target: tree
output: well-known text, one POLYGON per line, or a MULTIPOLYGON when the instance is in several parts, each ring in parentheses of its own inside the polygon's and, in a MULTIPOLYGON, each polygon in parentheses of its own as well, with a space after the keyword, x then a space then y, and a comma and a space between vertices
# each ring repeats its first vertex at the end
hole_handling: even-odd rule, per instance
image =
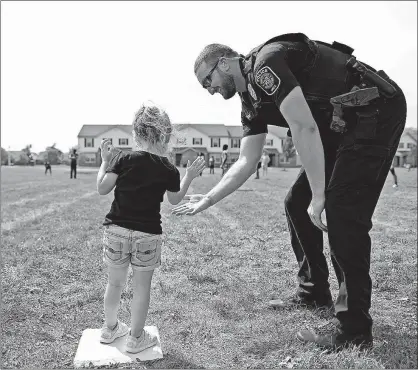
MULTIPOLYGON (((296 153, 296 149, 293 143, 293 141, 291 137, 286 137, 283 143, 283 149, 282 147, 284 157, 286 162, 293 157, 296 153)), ((285 167, 284 169, 283 167, 283 171, 286 171, 285 167)))
POLYGON ((8 163, 8 153, 5 149, 1 147, 1 165, 7 165, 8 163))
POLYGON ((61 163, 63 158, 62 159, 63 153, 59 149, 55 147, 56 145, 56 143, 53 144, 53 145, 46 148, 46 159, 52 164, 59 164, 61 163))
POLYGON ((414 146, 410 151, 408 154, 407 159, 407 163, 411 165, 412 167, 416 167, 417 165, 417 146, 414 146))
POLYGON ((28 158, 29 162, 29 164, 34 165, 34 162, 33 157, 31 151, 32 145, 30 144, 28 145, 26 145, 26 147, 22 149, 22 152, 25 153, 28 158))

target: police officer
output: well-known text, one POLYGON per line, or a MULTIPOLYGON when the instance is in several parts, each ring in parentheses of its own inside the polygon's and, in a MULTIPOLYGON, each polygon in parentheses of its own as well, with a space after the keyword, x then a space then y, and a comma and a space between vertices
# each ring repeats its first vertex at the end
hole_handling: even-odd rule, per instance
MULTIPOLYGON (((364 74, 348 67, 353 49, 337 42, 330 44, 311 40, 302 33, 278 36, 255 48, 245 57, 225 45, 212 44, 205 47, 195 62, 195 75, 202 86, 211 94, 218 93, 228 100, 238 92, 242 102, 241 118, 244 132, 239 158, 216 186, 206 194, 192 196, 191 202, 173 209, 173 213, 193 215, 215 204, 241 186, 254 172, 262 152, 269 124, 287 127, 304 166, 284 201, 293 249, 300 267, 298 275, 299 286, 294 297, 274 303, 281 307, 329 307, 333 305, 328 281, 329 271, 323 252, 322 232, 328 232, 332 261, 339 284, 339 294, 335 304, 335 318, 323 327, 297 333, 299 340, 313 342, 323 347, 334 349, 353 344, 364 347, 372 345, 372 319, 369 313, 372 285, 369 273, 371 248, 369 232, 372 226, 371 219, 406 122, 406 101, 401 89, 381 71, 382 80, 396 91, 390 98, 382 94, 367 105, 344 110, 345 127, 333 125, 333 107, 330 103, 330 98, 349 92, 354 88, 364 88, 364 74), (321 221, 321 213, 326 209, 327 226, 321 221)), ((367 66, 369 74, 376 76, 375 70, 367 66)))

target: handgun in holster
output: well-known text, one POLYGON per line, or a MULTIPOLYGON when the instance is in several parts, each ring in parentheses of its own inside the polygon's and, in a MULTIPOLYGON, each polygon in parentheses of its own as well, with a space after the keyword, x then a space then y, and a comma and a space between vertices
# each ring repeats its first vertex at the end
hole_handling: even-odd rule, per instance
POLYGON ((343 119, 343 109, 348 108, 359 107, 369 105, 371 101, 377 98, 382 94, 385 98, 391 98, 395 95, 397 91, 395 87, 387 81, 388 77, 383 71, 374 72, 370 70, 361 63, 353 56, 347 61, 346 66, 347 68, 360 76, 360 87, 354 86, 350 92, 331 98, 330 101, 334 108, 333 113, 333 118, 330 127, 335 132, 343 133, 347 131, 347 124, 343 119))

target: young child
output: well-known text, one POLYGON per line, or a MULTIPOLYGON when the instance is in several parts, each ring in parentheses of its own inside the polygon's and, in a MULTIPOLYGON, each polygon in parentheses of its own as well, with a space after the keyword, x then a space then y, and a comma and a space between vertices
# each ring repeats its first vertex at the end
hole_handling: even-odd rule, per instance
POLYGON ((100 195, 108 194, 115 186, 115 197, 110 210, 105 219, 103 258, 108 267, 108 281, 104 298, 105 323, 101 333, 100 343, 111 343, 116 339, 129 333, 126 343, 126 352, 137 353, 156 344, 158 339, 144 330, 144 326, 149 307, 151 282, 154 269, 161 265, 162 230, 161 225, 160 204, 166 191, 169 202, 174 205, 182 200, 191 182, 205 167, 204 161, 200 156, 192 164, 188 162, 185 175, 180 182, 179 170, 167 159, 168 145, 173 131, 167 112, 152 104, 142 106, 136 114, 133 124, 133 138, 137 146, 137 151, 127 152, 117 151, 108 140, 103 140, 101 144, 102 163, 97 178, 97 189, 100 195), (131 306, 131 328, 118 320, 117 313, 122 291, 126 283, 129 265, 133 268, 133 298, 131 306))
POLYGON ((261 159, 261 164, 263 176, 267 176, 268 169, 268 165, 270 162, 270 158, 266 152, 263 152, 261 159))
POLYGON ((210 174, 214 174, 214 165, 215 159, 214 161, 214 156, 212 156, 209 158, 209 162, 210 174))
POLYGON ((45 160, 45 174, 46 176, 48 169, 50 173, 51 176, 52 174, 51 165, 49 161, 50 160, 45 160))

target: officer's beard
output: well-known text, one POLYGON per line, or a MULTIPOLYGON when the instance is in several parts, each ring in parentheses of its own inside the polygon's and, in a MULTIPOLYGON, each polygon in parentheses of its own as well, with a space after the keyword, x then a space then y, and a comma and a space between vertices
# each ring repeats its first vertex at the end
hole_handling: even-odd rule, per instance
POLYGON ((235 95, 236 91, 235 83, 233 77, 230 75, 225 75, 224 82, 222 86, 221 87, 222 91, 221 93, 224 99, 227 100, 231 98, 235 95))

